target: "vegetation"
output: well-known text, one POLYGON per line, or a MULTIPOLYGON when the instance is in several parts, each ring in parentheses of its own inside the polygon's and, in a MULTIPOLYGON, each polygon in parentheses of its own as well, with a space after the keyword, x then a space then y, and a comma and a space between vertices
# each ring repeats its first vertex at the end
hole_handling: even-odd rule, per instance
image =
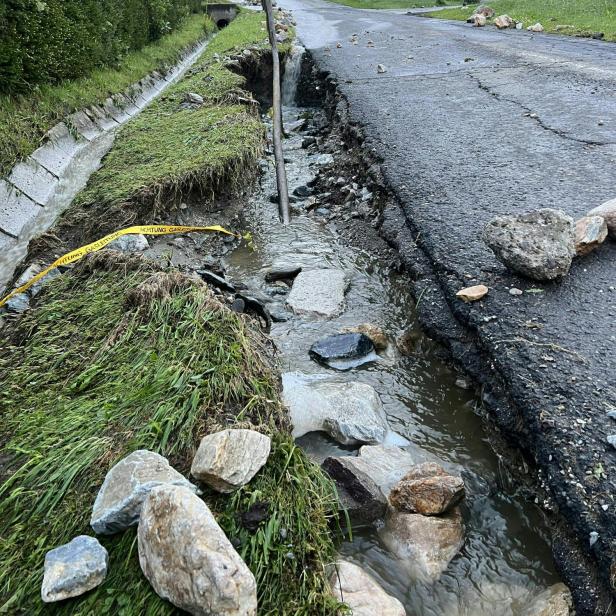
POLYGON ((330 0, 330 1, 355 8, 370 9, 394 9, 417 8, 439 6, 443 6, 451 4, 458 4, 455 0, 372 0, 330 0))
POLYGON ((250 94, 244 91, 245 78, 229 68, 226 58, 240 53, 246 46, 254 49, 253 63, 266 48, 265 35, 261 25, 262 15, 247 11, 242 13, 213 39, 188 75, 172 87, 120 130, 112 149, 105 158, 102 167, 91 176, 89 183, 56 226, 56 235, 63 236, 62 228, 69 229, 74 244, 81 244, 103 234, 136 222, 147 224, 156 219, 162 209, 170 210, 190 193, 209 198, 220 188, 230 193, 240 182, 244 184, 259 157, 264 141, 264 130, 250 94), (203 97, 203 105, 186 105, 188 92, 203 97))
MULTIPOLYGON (((507 14, 514 19, 522 22, 527 26, 540 21, 546 31, 569 35, 590 36, 596 33, 603 33, 605 40, 616 41, 616 3, 612 0, 495 0, 487 4, 496 10, 497 15, 507 14)), ((434 12, 428 16, 447 19, 466 20, 477 6, 469 6, 460 8, 434 12)))
POLYGON ((178 62, 183 51, 196 43, 215 28, 211 20, 202 15, 190 15, 178 29, 141 49, 127 54, 114 67, 93 69, 87 76, 53 85, 40 85, 29 90, 27 94, 0 96, 0 175, 6 175, 17 161, 24 159, 40 145, 47 131, 74 111, 102 102, 111 94, 122 92, 155 69, 160 71, 178 62))
MULTIPOLYGON (((238 549, 258 580, 260 614, 334 614, 336 605, 324 592, 323 567, 335 557, 330 525, 336 514, 335 491, 328 478, 294 446, 278 392, 278 379, 268 363, 267 341, 247 320, 219 303, 206 285, 172 271, 165 271, 139 257, 104 252, 90 255, 71 273, 54 280, 46 287, 37 306, 23 316, 13 331, 1 333, 0 396, 3 417, 0 432, 5 454, 0 492, 0 612, 36 614, 44 612, 39 593, 45 552, 79 534, 91 534, 88 523, 94 498, 109 467, 130 452, 142 447, 163 454, 180 471, 186 473, 201 436, 226 426, 253 427, 273 437, 273 449, 267 464, 251 483, 232 495, 204 495, 228 535, 240 541, 238 549), (242 515, 257 502, 266 504, 264 519, 256 527, 242 523, 242 515)), ((173 607, 156 596, 141 572, 136 552, 136 534, 133 530, 102 540, 110 554, 109 574, 102 586, 84 596, 44 610, 70 614, 158 615, 175 613, 173 607)))

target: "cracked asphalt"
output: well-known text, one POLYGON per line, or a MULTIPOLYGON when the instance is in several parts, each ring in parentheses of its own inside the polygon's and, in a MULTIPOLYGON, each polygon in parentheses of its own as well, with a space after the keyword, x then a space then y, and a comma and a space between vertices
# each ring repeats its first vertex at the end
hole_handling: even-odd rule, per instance
POLYGON ((569 275, 561 282, 541 285, 510 274, 481 241, 481 229, 492 217, 550 207, 561 209, 575 218, 616 195, 616 44, 511 30, 505 31, 408 15, 403 11, 361 11, 316 0, 281 0, 282 7, 294 11, 299 38, 312 55, 317 67, 336 79, 339 91, 348 102, 351 120, 362 126, 368 148, 380 159, 387 183, 398 199, 403 215, 390 215, 383 230, 398 247, 414 277, 415 295, 421 294, 420 316, 428 331, 447 343, 454 359, 469 370, 482 387, 484 398, 499 426, 536 461, 535 477, 548 493, 546 508, 558 511, 565 523, 555 530, 554 553, 561 572, 574 593, 578 615, 614 613, 610 603, 616 580, 616 452, 607 442, 607 435, 616 433, 616 422, 606 415, 616 403, 616 242, 608 242, 587 257, 576 259, 569 275), (482 283, 491 288, 486 300, 467 306, 454 297, 459 288, 482 283), (509 295, 511 286, 526 291, 520 298, 509 295), (593 531, 600 537, 591 547, 589 537, 593 531), (377 73, 378 63, 386 66, 386 73, 377 73))

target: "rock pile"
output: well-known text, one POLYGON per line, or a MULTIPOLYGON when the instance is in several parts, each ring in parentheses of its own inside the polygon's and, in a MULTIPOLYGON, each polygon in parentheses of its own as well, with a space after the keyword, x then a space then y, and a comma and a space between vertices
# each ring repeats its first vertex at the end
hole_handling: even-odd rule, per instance
MULTIPOLYGON (((223 532, 203 499, 196 495, 197 488, 170 466, 166 459, 151 451, 139 450, 130 454, 110 469, 96 498, 90 523, 95 532, 105 534, 120 532, 133 525, 138 524, 138 549, 141 568, 157 594, 177 607, 195 615, 254 616, 258 607, 255 578, 223 532)), ((270 451, 270 438, 255 431, 238 429, 222 431, 203 437, 192 464, 192 476, 221 492, 230 492, 248 483, 267 461, 270 451)), ((101 583, 107 575, 108 553, 94 537, 80 536, 70 542, 47 553, 41 594, 44 602, 58 601, 83 594, 101 583)))

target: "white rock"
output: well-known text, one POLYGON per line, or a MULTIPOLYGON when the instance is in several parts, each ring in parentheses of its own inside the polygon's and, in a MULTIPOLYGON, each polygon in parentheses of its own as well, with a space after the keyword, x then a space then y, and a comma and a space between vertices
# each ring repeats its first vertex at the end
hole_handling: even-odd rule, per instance
POLYGON ((538 22, 528 27, 527 28, 528 31, 535 32, 543 32, 544 30, 543 26, 538 22))
POLYGON ((329 582, 332 593, 336 600, 343 602, 352 610, 353 616, 400 616, 405 616, 406 612, 401 602, 384 591, 375 579, 360 567, 347 561, 339 561, 331 575, 329 582))
POLYGON ((378 64, 377 67, 377 73, 381 73, 380 74, 387 72, 387 68, 382 64, 378 64))
POLYGON ((461 548, 464 541, 464 530, 461 516, 457 510, 442 516, 426 516, 419 514, 400 513, 390 510, 385 519, 385 524, 379 532, 380 539, 387 549, 399 558, 403 566, 412 578, 425 581, 434 581, 438 579, 461 548))
POLYGON ((139 559, 142 570, 158 595, 168 600, 177 607, 197 616, 255 616, 257 609, 256 582, 253 575, 232 546, 205 503, 188 489, 179 486, 163 485, 155 488, 150 492, 144 503, 138 530, 138 543, 139 559))
POLYGON ((167 460, 158 454, 145 450, 137 450, 116 464, 107 474, 95 501, 90 523, 94 531, 99 534, 111 534, 122 531, 130 526, 137 525, 143 501, 151 489, 165 483, 184 486, 192 490, 197 490, 187 479, 170 466, 167 460))
POLYGON ((93 537, 81 535, 66 544, 47 552, 45 559, 44 576, 41 591, 41 597, 44 603, 54 602, 78 596, 98 586, 106 577, 108 561, 108 554, 106 549, 93 537))
POLYGON ((138 252, 147 250, 150 247, 147 239, 143 234, 130 234, 128 235, 121 236, 109 243, 105 248, 126 252, 138 252))
POLYGON ((253 430, 243 429, 229 429, 208 435, 202 439, 192 463, 191 473, 194 477, 220 492, 229 493, 248 483, 267 461, 271 447, 271 438, 253 430))
POLYGON ((349 445, 364 443, 374 444, 384 442, 389 431, 387 419, 380 398, 372 386, 361 383, 335 382, 326 375, 307 375, 299 373, 286 373, 282 375, 284 404, 288 407, 293 428, 293 436, 297 438, 310 432, 323 431, 342 444, 349 445))
POLYGON ((335 269, 320 269, 300 272, 295 279, 287 300, 287 304, 295 313, 315 316, 330 317, 340 314, 344 308, 345 300, 345 294, 348 284, 344 271, 335 269))

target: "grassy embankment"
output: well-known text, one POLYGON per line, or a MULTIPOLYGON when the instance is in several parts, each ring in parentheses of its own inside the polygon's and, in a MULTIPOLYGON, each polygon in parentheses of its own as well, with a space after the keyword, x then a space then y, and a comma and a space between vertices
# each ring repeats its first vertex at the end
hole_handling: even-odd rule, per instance
POLYGON ((457 4, 456 0, 436 0, 432 1, 428 0, 329 0, 332 2, 355 8, 366 9, 401 9, 420 8, 438 6, 443 6, 451 4, 457 4))
MULTIPOLYGON (((0 494, 0 612, 37 614, 49 611, 70 614, 158 615, 176 613, 173 607, 156 596, 139 569, 135 530, 101 540, 110 552, 109 574, 102 586, 80 598, 45 608, 39 596, 45 552, 81 533, 91 534, 88 524, 94 497, 109 467, 134 449, 145 448, 164 454, 178 470, 186 473, 200 437, 225 426, 252 426, 273 436, 273 449, 267 464, 252 482, 233 495, 203 495, 229 536, 239 540, 239 551, 257 578, 260 614, 334 614, 337 606, 324 592, 324 567, 335 556, 331 529, 336 507, 334 487, 324 474, 294 446, 279 396, 278 376, 269 364, 267 340, 241 315, 233 313, 214 298, 207 287, 135 257, 114 257, 105 252, 89 256, 72 272, 50 282, 34 306, 12 330, 0 331, 0 397, 3 452, 0 494), (267 515, 255 532, 242 523, 242 515, 255 503, 267 503, 267 515)), ((214 58, 250 44, 262 44, 261 15, 243 14, 214 39, 195 71, 174 87, 173 91, 123 128, 102 169, 92 179, 75 209, 121 206, 127 212, 130 204, 158 191, 160 186, 185 188, 186 173, 203 186, 235 160, 237 172, 256 155, 263 136, 256 116, 234 102, 243 81, 214 58), (209 102, 197 110, 177 111, 177 106, 186 91, 201 93, 209 102)))
MULTIPOLYGON (((611 0, 495 0, 486 4, 495 9, 497 15, 507 14, 514 19, 523 22, 526 27, 540 21, 547 32, 554 32, 562 34, 582 36, 591 36, 595 33, 603 32, 605 40, 616 41, 616 3, 611 0)), ((460 20, 465 20, 472 14, 476 7, 476 5, 455 9, 448 9, 429 14, 430 17, 460 20)))
POLYGON ((0 176, 6 175, 17 161, 25 158, 40 145, 46 132, 74 111, 102 102, 112 94, 122 92, 152 71, 164 69, 178 62, 183 51, 195 44, 216 27, 205 15, 190 15, 182 27, 141 49, 125 56, 117 67, 94 70, 89 76, 56 85, 39 85, 24 95, 0 96, 0 176))

